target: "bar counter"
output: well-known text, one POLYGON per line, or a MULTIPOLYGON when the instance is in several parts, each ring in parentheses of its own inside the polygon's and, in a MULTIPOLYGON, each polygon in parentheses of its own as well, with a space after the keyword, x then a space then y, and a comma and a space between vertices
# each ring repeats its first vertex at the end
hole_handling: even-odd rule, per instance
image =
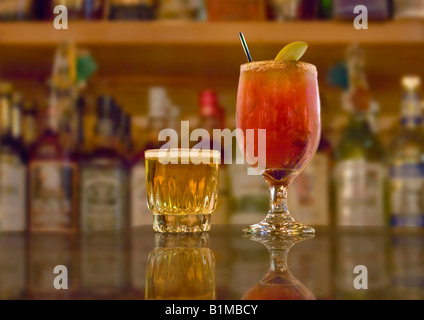
POLYGON ((212 226, 211 232, 194 236, 163 236, 154 233, 151 227, 146 226, 127 232, 102 232, 73 235, 55 234, 0 234, 0 300, 17 299, 33 300, 46 299, 112 299, 116 300, 173 299, 193 300, 198 299, 236 300, 245 299, 301 299, 338 300, 424 299, 424 229, 400 229, 363 227, 327 228, 316 228, 316 235, 310 238, 290 240, 259 236, 253 237, 244 235, 241 230, 243 226, 212 226))

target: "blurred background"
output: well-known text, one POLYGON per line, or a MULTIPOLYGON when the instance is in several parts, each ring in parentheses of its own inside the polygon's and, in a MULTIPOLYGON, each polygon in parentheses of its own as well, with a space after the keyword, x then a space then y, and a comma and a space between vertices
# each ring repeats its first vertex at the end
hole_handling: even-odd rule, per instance
MULTIPOLYGON (((58 230, 75 228, 79 217, 86 229, 116 229, 127 223, 135 226, 152 223, 145 201, 143 151, 157 147, 157 133, 163 128, 179 128, 181 120, 190 121, 190 129, 234 128, 239 67, 246 59, 238 38, 239 31, 244 33, 254 60, 272 60, 283 46, 293 41, 307 41, 310 46, 303 60, 315 64, 318 68, 322 106, 323 138, 317 156, 290 189, 289 204, 293 215, 302 222, 317 225, 424 225, 424 140, 422 136, 420 77, 424 72, 424 65, 421 60, 424 53, 424 1, 399 1, 379 0, 367 1, 369 23, 367 31, 354 28, 354 8, 361 1, 333 0, 82 0, 0 0, 0 67, 2 118, 2 162, 1 205, 3 213, 2 230, 58 230), (67 6, 69 16, 68 29, 56 30, 52 22, 58 14, 53 14, 54 7, 61 4, 67 6), (104 161, 117 179, 106 190, 98 175, 105 175, 104 161), (45 173, 39 167, 53 162, 60 167, 60 174, 45 173), (41 217, 48 206, 52 212, 58 207, 54 224, 41 217), (49 190, 49 185, 61 190, 61 204, 55 206, 51 198, 59 199, 56 192, 49 190), (110 210, 108 220, 95 214, 107 204, 110 210), (96 178, 102 186, 93 191, 90 185, 96 178), (77 167, 88 169, 76 179, 77 167), (55 135, 47 134, 46 128, 54 129, 55 135), (11 163, 17 174, 11 177, 11 163), (41 183, 43 174, 50 183, 41 183), (94 172, 97 167, 103 167, 102 173, 94 172), (15 203, 27 203, 24 209, 15 203)), ((245 166, 223 166, 219 206, 214 218, 217 224, 258 222, 267 212, 269 194, 262 178, 247 176, 245 166)))

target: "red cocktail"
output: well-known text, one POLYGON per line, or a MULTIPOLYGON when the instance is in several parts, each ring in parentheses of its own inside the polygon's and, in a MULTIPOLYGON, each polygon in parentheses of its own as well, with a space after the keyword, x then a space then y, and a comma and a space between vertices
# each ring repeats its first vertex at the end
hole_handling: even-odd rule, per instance
POLYGON ((258 224, 245 229, 247 233, 264 234, 270 233, 283 234, 314 233, 313 229, 302 225, 292 219, 287 209, 287 189, 289 185, 313 157, 319 144, 321 128, 320 115, 320 103, 316 67, 307 63, 295 61, 261 61, 242 65, 238 92, 237 113, 237 128, 241 129, 238 135, 238 143, 245 156, 246 160, 264 176, 271 190, 271 206, 270 211, 265 220, 258 224), (261 130, 266 130, 266 135, 262 137, 257 133, 261 130), (255 132, 255 139, 249 139, 252 133, 255 132))

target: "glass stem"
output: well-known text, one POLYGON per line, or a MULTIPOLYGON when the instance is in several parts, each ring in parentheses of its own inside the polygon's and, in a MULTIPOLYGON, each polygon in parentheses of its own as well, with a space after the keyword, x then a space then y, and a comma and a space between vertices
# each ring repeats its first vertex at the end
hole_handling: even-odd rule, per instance
POLYGON ((287 202, 288 187, 284 185, 273 185, 269 183, 270 194, 270 208, 266 220, 270 222, 271 220, 273 224, 284 223, 291 223, 295 221, 291 216, 288 209, 287 202))
POLYGON ((269 184, 270 194, 270 209, 269 213, 274 214, 289 214, 288 210, 287 201, 288 188, 286 186, 282 185, 277 186, 269 184))
POLYGON ((289 249, 285 250, 272 250, 270 251, 270 255, 271 265, 270 270, 274 272, 278 271, 281 272, 288 271, 287 261, 287 257, 289 250, 289 249))

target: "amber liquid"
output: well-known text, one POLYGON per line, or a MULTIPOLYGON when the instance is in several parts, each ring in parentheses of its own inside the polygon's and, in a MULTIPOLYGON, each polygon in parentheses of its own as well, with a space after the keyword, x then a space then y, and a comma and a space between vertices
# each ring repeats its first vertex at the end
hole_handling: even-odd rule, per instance
POLYGON ((146 156, 146 185, 149 209, 154 213, 154 231, 177 232, 208 231, 210 227, 210 216, 216 208, 217 204, 218 191, 219 165, 211 156, 206 159, 185 159, 181 157, 178 158, 178 164, 169 163, 164 165, 158 157, 152 157, 146 156), (202 160, 203 163, 199 163, 195 160, 202 160))

